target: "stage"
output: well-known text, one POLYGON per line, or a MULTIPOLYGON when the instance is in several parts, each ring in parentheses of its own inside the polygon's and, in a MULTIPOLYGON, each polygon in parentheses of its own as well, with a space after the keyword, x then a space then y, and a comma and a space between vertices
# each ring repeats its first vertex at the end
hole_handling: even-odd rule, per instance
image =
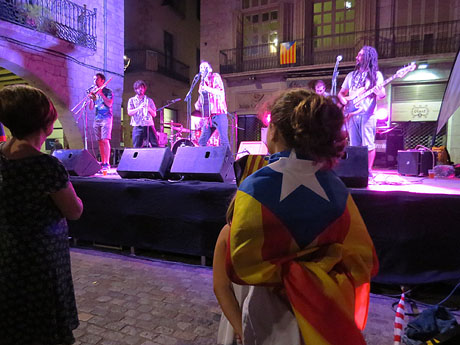
MULTIPOLYGON (((211 258, 218 234, 225 222, 226 207, 236 190, 236 185, 231 183, 195 181, 171 182, 167 180, 121 179, 114 168, 106 176, 99 174, 89 177, 71 177, 73 185, 84 203, 85 210, 80 220, 69 222, 71 236, 75 239, 104 244, 156 250, 211 258)), ((370 180, 367 188, 354 188, 350 190, 367 226, 375 245, 380 262, 380 271, 373 281, 389 284, 417 284, 448 280, 458 280, 460 276, 460 232, 458 228, 460 223, 460 178, 435 178, 402 176, 393 171, 378 170, 370 180)))

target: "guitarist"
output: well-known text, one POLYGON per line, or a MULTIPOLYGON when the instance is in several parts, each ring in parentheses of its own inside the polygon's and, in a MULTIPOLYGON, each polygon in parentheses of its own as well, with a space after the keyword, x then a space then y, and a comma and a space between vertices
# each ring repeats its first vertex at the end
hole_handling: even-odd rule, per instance
MULTIPOLYGON (((373 93, 354 106, 358 108, 347 114, 347 127, 351 146, 368 146, 368 164, 369 172, 371 172, 375 157, 375 147, 376 119, 373 115, 376 105, 377 99, 383 99, 386 95, 384 87, 377 87, 373 93)), ((378 69, 378 55, 376 49, 370 46, 363 46, 356 57, 356 64, 355 69, 346 76, 338 96, 339 100, 345 105, 368 90, 383 83, 383 75, 378 69)))
POLYGON ((198 141, 200 146, 206 146, 209 139, 215 130, 218 130, 220 138, 220 145, 229 147, 228 132, 227 106, 226 104, 224 86, 221 76, 217 73, 213 73, 211 65, 206 61, 202 61, 199 68, 201 77, 201 83, 198 91, 200 96, 195 104, 195 109, 201 111, 202 115, 205 119, 205 123, 201 130, 202 132, 198 141))

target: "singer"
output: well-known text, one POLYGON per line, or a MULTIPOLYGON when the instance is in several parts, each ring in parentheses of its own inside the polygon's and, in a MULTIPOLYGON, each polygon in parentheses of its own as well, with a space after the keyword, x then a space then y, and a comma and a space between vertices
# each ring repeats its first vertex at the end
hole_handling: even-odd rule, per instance
POLYGON ((136 94, 137 95, 129 99, 127 112, 131 119, 130 123, 133 128, 132 137, 133 147, 137 148, 146 147, 158 147, 158 143, 157 134, 154 125, 154 119, 156 116, 156 107, 154 101, 145 95, 147 87, 143 80, 138 80, 132 85, 136 94))
POLYGON ((95 136, 98 141, 101 159, 101 166, 102 170, 106 170, 110 169, 109 161, 110 157, 111 149, 110 143, 111 137, 113 119, 112 104, 113 106, 112 90, 106 87, 102 87, 106 80, 105 75, 101 73, 97 73, 94 77, 95 84, 98 90, 96 93, 90 91, 90 97, 91 99, 89 107, 91 110, 96 109, 93 127, 95 136))
POLYGON ((208 61, 201 61, 200 68, 201 81, 199 89, 199 97, 195 104, 195 109, 201 112, 202 116, 206 117, 206 121, 202 129, 202 133, 198 141, 200 146, 206 146, 209 139, 215 130, 218 130, 220 138, 220 146, 226 146, 230 148, 228 137, 228 130, 227 107, 225 97, 225 92, 223 82, 219 73, 212 73, 212 68, 208 61))

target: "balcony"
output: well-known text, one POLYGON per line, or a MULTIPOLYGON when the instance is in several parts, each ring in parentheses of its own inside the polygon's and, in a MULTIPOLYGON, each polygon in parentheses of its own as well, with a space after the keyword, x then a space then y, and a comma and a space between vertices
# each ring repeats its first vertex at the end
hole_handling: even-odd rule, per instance
POLYGON ((2 20, 26 27, 33 30, 45 33, 69 42, 94 50, 96 50, 96 8, 92 11, 87 10, 86 5, 80 6, 67 0, 0 0, 0 20, 2 20))
POLYGON ((130 64, 126 72, 143 71, 148 71, 157 72, 174 79, 189 84, 190 81, 189 76, 189 66, 165 54, 151 50, 129 50, 124 53, 130 60, 130 64))
POLYGON ((268 44, 225 50, 220 51, 220 72, 224 74, 292 67, 334 63, 337 55, 342 55, 344 62, 354 62, 358 50, 364 45, 371 45, 377 49, 380 59, 451 53, 456 53, 460 44, 460 21, 445 22, 381 29, 370 31, 357 32, 337 35, 325 36, 296 40, 296 64, 280 65, 279 46, 268 44))

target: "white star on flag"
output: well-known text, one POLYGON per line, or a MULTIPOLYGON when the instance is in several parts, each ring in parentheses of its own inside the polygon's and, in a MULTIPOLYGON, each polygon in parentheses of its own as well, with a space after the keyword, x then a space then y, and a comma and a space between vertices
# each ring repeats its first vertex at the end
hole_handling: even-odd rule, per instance
POLYGON ((280 202, 287 197, 301 185, 302 185, 309 189, 324 199, 330 201, 328 198, 326 193, 317 179, 315 174, 321 167, 320 163, 315 165, 313 161, 297 159, 295 152, 292 150, 289 157, 283 157, 267 166, 273 170, 283 174, 280 198, 280 202))

